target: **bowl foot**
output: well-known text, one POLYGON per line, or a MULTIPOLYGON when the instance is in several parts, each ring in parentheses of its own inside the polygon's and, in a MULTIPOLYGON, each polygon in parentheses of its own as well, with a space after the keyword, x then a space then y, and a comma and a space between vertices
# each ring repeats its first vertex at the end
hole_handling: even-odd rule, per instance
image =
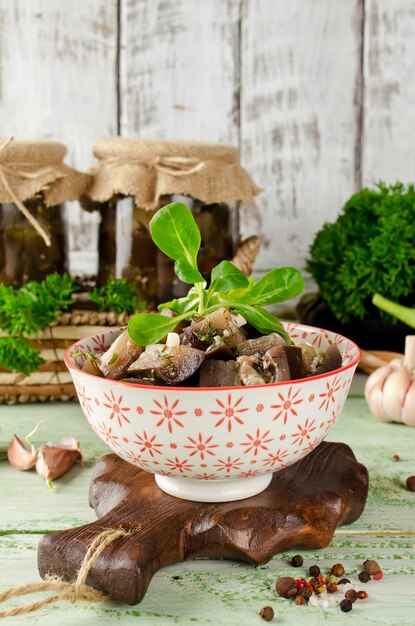
POLYGON ((155 475, 155 479, 157 484, 164 492, 181 499, 199 502, 224 502, 241 500, 258 494, 266 489, 269 485, 272 479, 272 473, 245 478, 217 480, 204 480, 188 478, 155 475))

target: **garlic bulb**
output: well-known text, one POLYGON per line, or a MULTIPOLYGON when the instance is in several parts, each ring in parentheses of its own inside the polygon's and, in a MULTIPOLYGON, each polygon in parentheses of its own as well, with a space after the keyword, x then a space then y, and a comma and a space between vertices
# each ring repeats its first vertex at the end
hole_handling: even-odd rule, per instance
POLYGON ((389 364, 379 368, 370 375, 365 385, 365 397, 371 411, 379 420, 387 422, 400 422, 415 427, 415 335, 406 337, 404 359, 394 359, 389 364))

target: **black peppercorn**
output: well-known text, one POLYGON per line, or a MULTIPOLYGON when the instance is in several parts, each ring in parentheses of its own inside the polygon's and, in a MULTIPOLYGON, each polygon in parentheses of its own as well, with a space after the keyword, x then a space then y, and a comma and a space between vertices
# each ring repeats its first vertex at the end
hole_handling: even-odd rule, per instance
POLYGON ((303 559, 301 555, 296 555, 292 558, 291 562, 291 565, 294 567, 301 567, 303 564, 303 559))
POLYGON ((309 567, 309 572, 310 576, 314 577, 318 577, 320 574, 320 569, 317 565, 313 565, 309 567))
POLYGON ((346 578, 343 578, 338 581, 338 585, 346 584, 350 584, 350 580, 346 578))
POLYGON ((342 612, 348 612, 352 610, 353 606, 352 602, 350 600, 344 599, 340 602, 340 608, 342 612))
POLYGON ((269 606, 265 606, 260 610, 259 614, 263 620, 269 622, 273 620, 274 616, 274 612, 273 608, 269 606))
POLYGON ((333 593, 337 592, 337 586, 335 583, 329 582, 328 584, 327 582, 326 589, 327 593, 333 593))
POLYGON ((413 476, 409 476, 406 481, 406 487, 409 491, 414 492, 415 492, 415 475, 411 475, 413 476))
POLYGON ((371 578, 370 574, 366 571, 363 571, 358 574, 358 576, 359 580, 363 583, 367 583, 370 579, 371 578))

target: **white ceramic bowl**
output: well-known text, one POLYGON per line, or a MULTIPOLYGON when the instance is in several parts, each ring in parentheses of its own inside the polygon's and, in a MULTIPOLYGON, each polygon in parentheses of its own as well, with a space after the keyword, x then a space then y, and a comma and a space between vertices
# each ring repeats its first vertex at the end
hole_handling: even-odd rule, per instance
POLYGON ((81 370, 85 356, 72 357, 75 349, 98 353, 103 352, 122 330, 114 329, 79 341, 69 348, 65 356, 65 362, 71 373, 82 409, 92 428, 114 453, 137 467, 153 473, 160 488, 174 496, 194 501, 213 502, 237 500, 257 494, 269 485, 273 473, 289 466, 308 454, 324 439, 342 410, 360 355, 359 348, 351 341, 335 333, 294 323, 283 324, 295 342, 306 341, 320 348, 336 343, 342 355, 343 367, 330 373, 304 379, 266 385, 223 388, 195 388, 139 385, 120 382, 94 376, 81 370))

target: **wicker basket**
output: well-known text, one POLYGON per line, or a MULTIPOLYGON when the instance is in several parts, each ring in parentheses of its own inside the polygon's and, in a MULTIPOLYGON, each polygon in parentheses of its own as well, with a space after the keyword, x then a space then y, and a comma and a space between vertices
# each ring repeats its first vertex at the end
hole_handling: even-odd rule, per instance
MULTIPOLYGON (((29 376, 25 376, 19 373, 9 372, 0 367, 0 404, 55 401, 59 400, 64 401, 76 398, 76 392, 70 375, 63 361, 65 350, 75 342, 86 337, 104 332, 111 327, 126 326, 129 316, 125 313, 118 315, 112 312, 99 312, 86 310, 74 310, 67 313, 60 314, 58 321, 52 325, 48 326, 43 333, 34 339, 30 340, 31 345, 39 350, 45 362, 34 372, 29 376)), ((241 244, 233 260, 234 264, 247 275, 251 274, 254 261, 258 253, 260 245, 259 238, 255 236, 249 238, 241 244)), ((102 350, 97 343, 97 353, 102 350)))

